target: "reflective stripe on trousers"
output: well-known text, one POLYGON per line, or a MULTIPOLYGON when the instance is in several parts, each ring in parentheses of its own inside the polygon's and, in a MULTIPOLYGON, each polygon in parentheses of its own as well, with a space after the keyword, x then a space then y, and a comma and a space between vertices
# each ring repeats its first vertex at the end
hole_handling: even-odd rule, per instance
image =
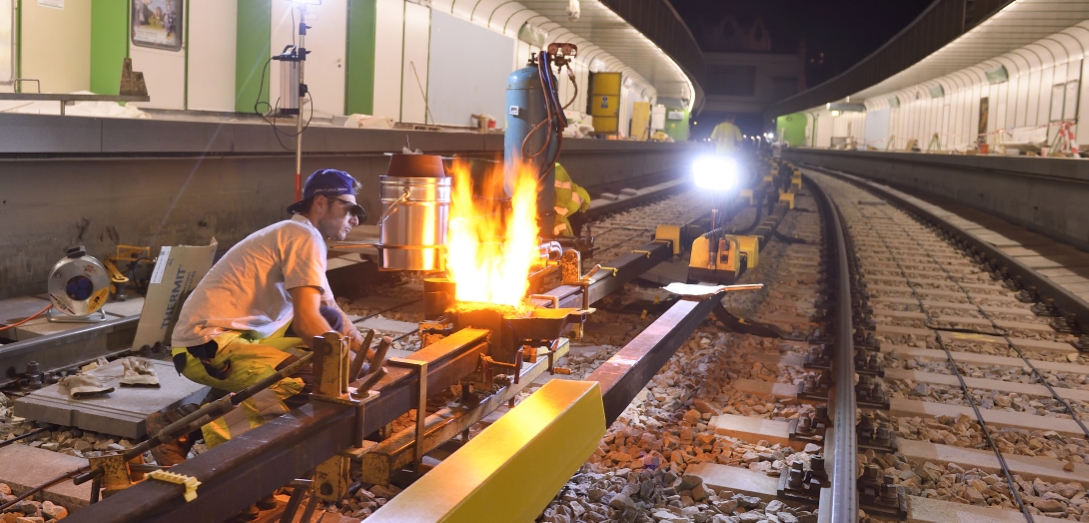
MULTIPOLYGON (((293 353, 300 353, 305 344, 300 338, 277 336, 252 341, 235 332, 228 332, 214 339, 219 347, 211 363, 217 368, 224 368, 229 362, 230 370, 227 376, 221 380, 209 376, 201 361, 189 354, 185 348, 172 348, 172 354, 186 354, 186 365, 182 372, 190 380, 223 391, 238 392, 256 383, 275 372, 277 367, 293 353)), ((281 415, 289 410, 283 401, 303 391, 305 384, 301 378, 289 376, 245 401, 229 413, 202 427, 206 445, 211 448, 262 424, 269 419, 281 415)))

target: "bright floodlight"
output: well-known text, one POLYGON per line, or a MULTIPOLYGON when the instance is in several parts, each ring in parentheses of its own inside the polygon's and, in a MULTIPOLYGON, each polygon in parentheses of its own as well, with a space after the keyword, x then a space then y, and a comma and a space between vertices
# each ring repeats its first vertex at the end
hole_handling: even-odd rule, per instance
POLYGON ((729 191, 738 183, 739 171, 736 161, 732 158, 719 155, 706 155, 697 158, 693 163, 692 168, 696 185, 703 189, 718 191, 729 191))

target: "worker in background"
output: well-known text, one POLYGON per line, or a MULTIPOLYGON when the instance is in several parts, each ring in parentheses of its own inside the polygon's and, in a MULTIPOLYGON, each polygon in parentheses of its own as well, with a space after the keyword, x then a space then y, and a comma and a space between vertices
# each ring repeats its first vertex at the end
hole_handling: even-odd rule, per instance
MULTIPOLYGON (((326 275, 327 261, 327 239, 340 241, 367 216, 354 196, 360 184, 346 172, 324 168, 308 176, 302 199, 286 208, 293 216, 257 231, 233 246, 197 285, 184 304, 172 335, 172 359, 178 371, 189 379, 223 393, 240 391, 295 361, 308 347, 314 337, 335 330, 349 337, 352 352, 366 354, 362 336, 334 300, 326 275)), ((310 373, 309 368, 281 381, 244 402, 240 407, 201 428, 202 436, 208 448, 216 446, 303 403, 310 373)), ((195 439, 191 437, 178 443, 158 447, 152 451, 161 466, 172 465, 184 460, 195 439)), ((157 413, 148 418, 148 432, 152 434, 185 413, 172 411, 164 414, 157 413)))
POLYGON ((569 218, 575 213, 588 210, 590 206, 590 198, 586 190, 573 182, 565 168, 558 161, 555 165, 555 179, 554 186, 555 194, 554 209, 556 213, 553 232, 555 236, 573 236, 574 234, 569 218))
POLYGON ((743 137, 741 132, 734 124, 734 118, 731 116, 714 128, 711 136, 711 140, 715 145, 715 152, 721 154, 732 154, 738 151, 743 137))

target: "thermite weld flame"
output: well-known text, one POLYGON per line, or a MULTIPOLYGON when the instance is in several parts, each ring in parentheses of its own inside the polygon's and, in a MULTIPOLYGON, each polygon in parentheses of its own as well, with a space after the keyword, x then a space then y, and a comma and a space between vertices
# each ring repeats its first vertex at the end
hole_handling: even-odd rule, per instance
POLYGON ((539 259, 536 216, 537 181, 534 170, 530 168, 519 168, 517 179, 513 181, 512 193, 508 199, 504 189, 503 170, 498 164, 478 180, 473 180, 468 162, 455 162, 450 171, 453 177, 452 197, 447 242, 448 254, 447 267, 448 277, 456 283, 456 299, 460 302, 477 302, 509 306, 519 308, 525 303, 528 287, 528 275, 539 259))

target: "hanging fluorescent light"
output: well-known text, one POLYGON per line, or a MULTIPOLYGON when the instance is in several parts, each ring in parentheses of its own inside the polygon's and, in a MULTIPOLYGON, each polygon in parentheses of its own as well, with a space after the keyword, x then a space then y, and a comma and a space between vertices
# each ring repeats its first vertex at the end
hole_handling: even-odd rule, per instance
POLYGON ((826 104, 826 109, 834 113, 847 112, 865 112, 866 110, 865 105, 860 103, 853 103, 837 102, 835 103, 830 103, 826 104))

